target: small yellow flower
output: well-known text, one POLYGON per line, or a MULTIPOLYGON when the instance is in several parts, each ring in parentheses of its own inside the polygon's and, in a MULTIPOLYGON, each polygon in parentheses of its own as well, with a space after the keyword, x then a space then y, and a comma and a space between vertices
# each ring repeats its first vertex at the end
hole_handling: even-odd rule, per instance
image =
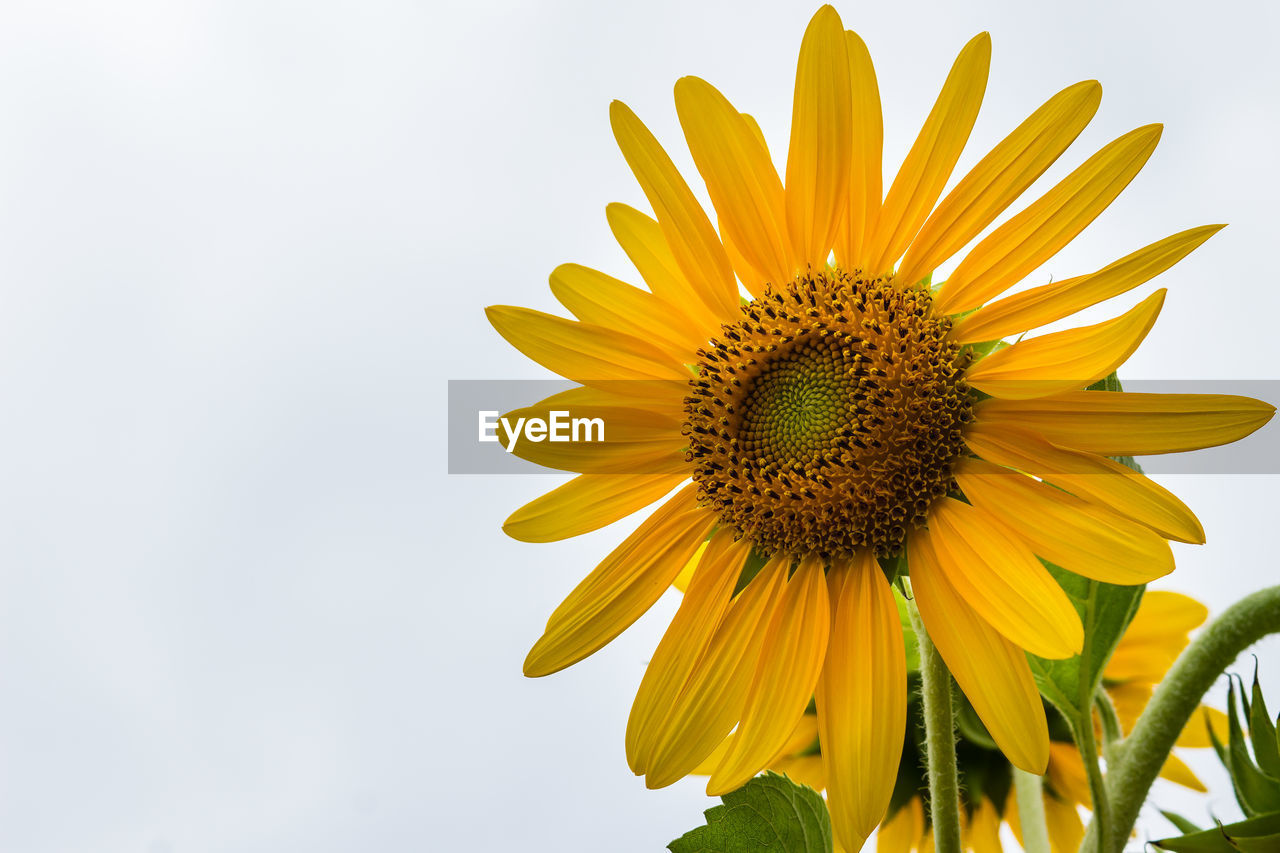
POLYGON ((691 773, 729 737, 707 786, 715 794, 736 788, 780 755, 813 697, 836 833, 846 848, 857 849, 885 814, 906 720, 906 674, 901 628, 882 559, 904 554, 922 617, 950 670, 1004 753, 1019 767, 1043 773, 1051 757, 1045 716, 1024 652, 1061 659, 1080 651, 1083 629, 1070 602, 1037 557, 1103 582, 1139 585, 1174 569, 1168 541, 1203 542, 1202 526, 1176 496, 1106 457, 1185 451, 1238 440, 1269 420, 1273 407, 1244 397, 1084 391, 1123 363, 1149 332, 1165 297, 1162 289, 1111 321, 994 345, 1137 287, 1174 264, 1220 228, 1210 225, 1172 235, 1093 272, 999 298, 1066 245, 1111 203, 1148 160, 1162 129, 1141 126, 1106 145, 999 227, 987 229, 1066 150, 1096 112, 1102 91, 1096 80, 1074 84, 1048 99, 942 196, 977 117, 987 81, 991 40, 983 33, 965 45, 894 181, 882 188, 882 120, 877 82, 867 47, 827 6, 810 23, 801 46, 785 175, 778 176, 760 127, 707 82, 685 77, 675 85, 676 112, 720 224, 717 229, 659 143, 631 110, 616 101, 609 111, 615 136, 655 215, 611 204, 608 223, 648 290, 574 264, 555 269, 551 289, 576 320, 505 305, 489 308, 490 322, 517 350, 581 386, 515 414, 542 416, 555 409, 591 411, 609 424, 604 444, 521 443, 516 455, 582 475, 514 513, 503 528, 518 540, 550 541, 589 532, 657 502, 661 506, 564 599, 524 663, 527 676, 549 675, 595 652, 646 612, 696 552, 700 555, 688 592, 640 685, 625 737, 628 763, 655 788, 691 773), (933 271, 980 236, 944 283, 930 286, 933 271))

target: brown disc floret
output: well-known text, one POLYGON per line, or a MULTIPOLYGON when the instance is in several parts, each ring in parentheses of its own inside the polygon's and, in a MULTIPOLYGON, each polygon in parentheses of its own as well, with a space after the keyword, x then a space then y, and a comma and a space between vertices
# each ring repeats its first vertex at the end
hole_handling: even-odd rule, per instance
POLYGON ((923 524, 930 505, 953 488, 952 465, 965 450, 961 431, 972 415, 970 391, 962 379, 966 356, 948 336, 950 320, 932 316, 930 292, 924 287, 900 288, 889 278, 866 279, 834 269, 805 275, 742 306, 741 315, 703 350, 686 404, 686 433, 700 500, 766 555, 781 551, 834 558, 851 556, 856 548, 871 547, 881 556, 898 553, 911 526, 923 524))

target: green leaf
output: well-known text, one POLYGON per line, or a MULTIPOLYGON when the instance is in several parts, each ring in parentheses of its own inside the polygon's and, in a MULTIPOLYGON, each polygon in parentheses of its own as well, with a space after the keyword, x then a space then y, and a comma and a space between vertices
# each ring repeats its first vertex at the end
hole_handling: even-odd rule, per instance
POLYGON ((1269 716, 1261 690, 1258 675, 1258 669, 1255 662, 1255 674, 1252 687, 1252 700, 1249 713, 1249 731, 1256 761, 1262 772, 1273 779, 1280 779, 1280 745, 1277 741, 1277 731, 1269 716))
POLYGON ((1088 719, 1093 697, 1100 684, 1104 668, 1137 610, 1144 586, 1117 586, 1087 579, 1046 562, 1046 566, 1068 596, 1080 616, 1084 630, 1085 644, 1082 654, 1065 660, 1049 660, 1027 655, 1040 692, 1075 726, 1088 719))
POLYGON ((705 811, 707 825, 695 828, 667 846, 672 853, 831 853, 833 845, 828 812, 822 797, 810 788, 797 785, 785 776, 769 773, 754 778, 741 788, 722 797, 722 804, 705 811))
POLYGON ((1180 853, 1232 853, 1239 850, 1248 853, 1274 853, 1280 849, 1280 812, 1252 818, 1228 825, 1223 825, 1178 837, 1152 842, 1155 847, 1180 853))
POLYGON ((1188 819, 1176 813, 1164 810, 1160 810, 1162 815, 1184 834, 1201 833, 1202 829, 1188 819))

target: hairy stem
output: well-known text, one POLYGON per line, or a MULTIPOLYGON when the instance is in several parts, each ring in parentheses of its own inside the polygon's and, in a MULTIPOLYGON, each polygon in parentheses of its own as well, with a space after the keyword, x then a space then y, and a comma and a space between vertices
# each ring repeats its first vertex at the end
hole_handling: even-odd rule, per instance
MULTIPOLYGON (((1087 775, 1090 790, 1093 821, 1098 828, 1099 837, 1105 837, 1111 822, 1109 797, 1101 769, 1091 713, 1087 705, 1083 719, 1078 721, 1076 740, 1087 775)), ((1096 844, 1093 849, 1101 853, 1096 844)))
POLYGON ((1103 754, 1109 761, 1113 760, 1110 748, 1124 736, 1114 705, 1105 690, 1100 689, 1095 693, 1094 705, 1098 712, 1103 727, 1103 754))
POLYGON ((1106 786, 1112 808, 1110 826, 1101 834, 1096 817, 1091 823, 1082 850, 1098 849, 1106 853, 1121 853, 1151 786, 1172 749, 1176 740, 1207 691, 1221 674, 1243 651, 1266 635, 1280 632, 1280 585, 1249 595, 1226 610, 1186 648, 1157 689, 1129 736, 1121 745, 1121 752, 1107 774, 1106 786))
POLYGON ((1022 842, 1025 853, 1050 853, 1051 849, 1042 794, 1042 777, 1020 769, 1015 766, 1013 772, 1018 815, 1022 836, 1022 842))
POLYGON ((908 609, 918 644, 922 682, 923 713, 925 721, 930 812, 936 853, 962 853, 959 814, 959 790, 955 745, 955 734, 950 673, 929 637, 914 601, 908 599, 908 609))

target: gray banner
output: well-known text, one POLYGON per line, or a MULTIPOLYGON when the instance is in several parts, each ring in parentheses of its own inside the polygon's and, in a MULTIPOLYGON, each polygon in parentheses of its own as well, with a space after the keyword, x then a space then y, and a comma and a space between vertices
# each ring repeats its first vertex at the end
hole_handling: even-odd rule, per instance
MULTIPOLYGON (((521 458, 521 452, 554 464, 563 471, 584 461, 603 473, 657 473, 671 469, 671 455, 662 453, 655 443, 646 443, 621 428, 610 430, 610 409, 595 402, 586 405, 570 394, 563 402, 537 407, 531 412, 516 412, 579 386, 566 380, 449 380, 448 385, 448 469, 450 474, 548 474, 549 468, 521 458), (636 451, 624 454, 635 460, 619 468, 617 450, 636 451), (517 433, 512 453, 507 451, 513 432, 517 433), (513 414, 504 429, 499 418, 513 414)), ((1229 475, 1252 474, 1280 474, 1280 426, 1269 424, 1239 442, 1192 452, 1141 456, 1137 459, 1147 473, 1229 475)), ((1201 394, 1244 396, 1280 406, 1280 380, 1124 380, 1124 392, 1151 394, 1201 394)), ((602 387, 606 396, 655 397, 664 383, 618 381, 602 387)), ((679 423, 671 422, 672 435, 678 435, 679 423)), ((668 416, 653 412, 657 423, 668 416)))

